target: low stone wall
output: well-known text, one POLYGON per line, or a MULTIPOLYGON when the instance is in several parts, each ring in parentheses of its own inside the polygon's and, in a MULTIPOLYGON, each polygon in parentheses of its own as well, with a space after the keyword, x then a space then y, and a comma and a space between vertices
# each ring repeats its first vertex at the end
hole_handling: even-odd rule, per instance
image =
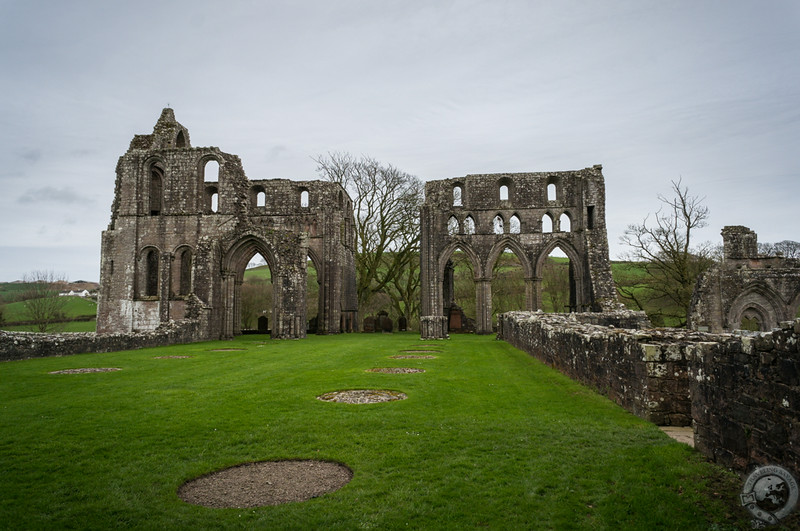
POLYGON ((688 388, 686 344, 670 334, 654 330, 641 330, 614 328, 580 321, 647 323, 646 317, 630 311, 601 314, 554 314, 519 312, 504 313, 499 320, 498 337, 531 354, 570 377, 591 387, 637 415, 660 425, 686 426, 691 424, 691 404, 688 388))
POLYGON ((173 321, 164 326, 152 331, 122 334, 71 333, 59 334, 45 334, 25 332, 12 332, 0 331, 0 361, 8 361, 42 357, 72 355, 72 354, 108 352, 195 342, 206 339, 199 337, 199 322, 195 320, 173 321))
POLYGON ((720 464, 738 469, 747 469, 753 464, 778 464, 791 470, 795 478, 800 478, 800 319, 781 323, 774 331, 746 336, 733 336, 735 340, 718 343, 701 343, 696 345, 689 369, 689 377, 696 448, 720 464))
POLYGON ((580 314, 552 314, 513 312, 500 316, 498 336, 573 378, 607 396, 636 415, 660 425, 693 425, 696 448, 709 458, 725 466, 745 471, 756 465, 777 464, 788 468, 796 477, 800 476, 800 320, 785 323, 771 332, 752 335, 711 334, 675 329, 624 329, 590 324, 585 322, 633 322, 627 317, 595 314, 590 320, 580 314))

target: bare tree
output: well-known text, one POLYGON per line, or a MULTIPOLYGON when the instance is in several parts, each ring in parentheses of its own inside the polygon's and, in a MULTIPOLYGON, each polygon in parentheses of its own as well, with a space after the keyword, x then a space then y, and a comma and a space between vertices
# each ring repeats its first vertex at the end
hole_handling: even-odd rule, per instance
POLYGON ((353 200, 356 225, 356 251, 357 289, 359 305, 365 308, 369 306, 370 299, 377 293, 385 293, 395 300, 393 305, 404 313, 410 321, 410 311, 418 311, 418 305, 407 303, 419 297, 406 292, 418 290, 418 281, 414 287, 413 270, 419 266, 413 262, 418 259, 419 245, 419 210, 423 197, 423 186, 421 180, 390 165, 385 165, 369 157, 356 158, 349 154, 337 152, 315 158, 318 173, 322 178, 341 184, 348 192, 353 200))
POLYGON ((544 264, 543 279, 543 287, 542 292, 544 300, 548 302, 553 312, 562 313, 570 311, 570 288, 569 263, 560 263, 548 256, 544 264))
POLYGON ((61 324, 67 319, 64 310, 68 299, 58 294, 68 285, 65 277, 57 275, 51 271, 34 271, 24 276, 24 281, 27 285, 23 293, 25 312, 35 331, 43 333, 58 331, 62 328, 61 324))
MULTIPOLYGON (((694 245, 693 237, 697 229, 705 227, 710 214, 708 208, 703 203, 704 199, 689 194, 688 188, 679 181, 672 181, 672 197, 657 195, 662 206, 652 217, 648 215, 642 223, 629 225, 620 241, 630 248, 627 258, 640 264, 645 272, 642 282, 647 289, 638 293, 639 297, 643 296, 653 302, 657 302, 660 309, 652 317, 657 317, 656 322, 662 317, 671 318, 681 326, 685 326, 694 287, 697 279, 713 262, 713 247, 709 244, 694 245)), ((641 300, 636 302, 647 311, 648 304, 641 300)), ((629 293, 634 298, 637 293, 629 293)))
POLYGON ((782 256, 786 258, 800 258, 800 242, 787 240, 775 243, 758 243, 758 253, 771 256, 782 256))

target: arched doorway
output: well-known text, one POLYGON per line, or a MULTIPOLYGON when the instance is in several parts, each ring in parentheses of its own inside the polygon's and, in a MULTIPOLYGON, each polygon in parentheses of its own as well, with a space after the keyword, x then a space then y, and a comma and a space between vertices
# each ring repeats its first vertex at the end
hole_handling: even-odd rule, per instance
POLYGON ((249 261, 244 272, 242 284, 240 288, 240 298, 241 332, 248 332, 269 333, 273 307, 273 292, 272 273, 266 260, 260 253, 256 253, 249 261))

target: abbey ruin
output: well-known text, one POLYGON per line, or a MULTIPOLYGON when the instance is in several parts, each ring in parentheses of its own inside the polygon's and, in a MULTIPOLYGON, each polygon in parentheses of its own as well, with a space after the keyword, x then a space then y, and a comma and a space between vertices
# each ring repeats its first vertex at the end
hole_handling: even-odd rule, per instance
POLYGON ((241 332, 240 300, 244 271, 249 261, 258 253, 266 260, 271 274, 273 289, 271 315, 265 315, 274 338, 305 338, 307 328, 306 307, 307 261, 315 266, 319 288, 317 331, 326 334, 356 329, 358 312, 355 290, 353 202, 340 185, 323 181, 251 180, 246 177, 240 159, 215 147, 192 147, 188 130, 176 121, 172 109, 164 109, 151 135, 135 135, 127 152, 119 159, 111 221, 102 238, 101 277, 97 324, 98 334, 154 330, 172 321, 188 319, 198 321, 199 340, 231 338, 241 332), (207 175, 211 165, 218 167, 217 175, 207 175))
POLYGON ((616 291, 611 274, 605 220, 605 187, 600 165, 577 171, 481 175, 426 182, 425 203, 421 210, 421 334, 423 338, 444 338, 452 326, 453 290, 453 253, 460 250, 467 256, 472 266, 476 288, 476 333, 491 333, 493 329, 491 283, 495 264, 502 253, 512 251, 521 263, 524 273, 526 310, 542 309, 542 271, 548 255, 558 247, 569 257, 570 297, 567 312, 599 311, 618 307, 616 291))
MULTIPOLYGON (((444 339, 453 330, 463 329, 462 315, 454 302, 454 257, 457 252, 470 264, 475 287, 475 333, 492 333, 492 278, 502 253, 514 253, 524 273, 525 310, 497 316, 498 337, 591 387, 637 415, 661 425, 693 426, 696 446, 708 458, 743 471, 754 464, 781 463, 797 474, 800 470, 800 259, 758 255, 756 234, 745 227, 731 226, 723 229, 724 259, 699 278, 686 330, 654 329, 643 312, 625 311, 619 302, 611 273, 606 226, 604 177, 600 165, 575 171, 477 175, 427 182, 421 216, 420 288, 421 304, 420 331, 422 339, 444 339), (543 264, 556 248, 569 258, 569 298, 561 313, 541 313, 543 264), (735 331, 745 326, 761 332, 735 331)), ((101 283, 96 334, 71 334, 67 337, 0 332, 0 359, 106 351, 233 337, 241 333, 242 284, 246 266, 257 253, 264 257, 269 267, 273 290, 271 306, 264 318, 274 338, 304 338, 310 326, 306 308, 309 263, 315 267, 319 284, 317 334, 358 331, 353 202, 341 185, 324 181, 248 180, 238 157, 211 147, 191 147, 188 130, 175 120, 172 109, 164 109, 151 135, 136 135, 118 164, 110 225, 102 234, 101 283)))

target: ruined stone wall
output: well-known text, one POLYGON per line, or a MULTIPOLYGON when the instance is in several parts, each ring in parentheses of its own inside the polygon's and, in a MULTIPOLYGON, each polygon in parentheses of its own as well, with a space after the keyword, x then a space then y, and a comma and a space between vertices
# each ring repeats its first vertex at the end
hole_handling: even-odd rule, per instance
POLYGON ((452 279, 450 258, 456 250, 462 250, 471 262, 476 286, 476 330, 479 334, 492 332, 491 284, 495 262, 506 249, 510 249, 521 262, 525 278, 526 310, 542 308, 542 279, 545 260, 554 249, 559 248, 570 258, 571 284, 570 311, 610 310, 617 307, 617 299, 610 268, 605 220, 605 189, 601 166, 575 171, 475 175, 426 183, 424 204, 421 210, 421 325, 423 338, 441 338, 447 335, 448 310, 452 307, 452 279))
POLYGON ((101 353, 171 345, 175 344, 196 342, 201 335, 198 330, 199 322, 195 320, 174 321, 156 330, 136 333, 105 334, 85 333, 46 334, 27 332, 8 332, 0 330, 0 361, 9 361, 43 357, 62 356, 86 353, 101 353))
POLYGON ((697 343, 689 368, 689 379, 696 448, 720 464, 744 471, 755 464, 778 464, 792 470, 794 477, 800 477, 800 353, 800 319, 783 323, 773 331, 745 336, 738 336, 726 341, 697 343))
MULTIPOLYGON (((565 374, 607 396, 636 415, 661 425, 685 426, 691 424, 691 404, 688 393, 687 342, 661 331, 612 328, 580 322, 577 314, 553 314, 522 312, 508 312, 499 318, 498 337, 525 351, 565 374)), ((629 311, 606 317, 611 320, 634 322, 646 322, 646 318, 629 311)))
POLYGON ((213 147, 191 147, 187 129, 177 122, 171 109, 164 109, 151 135, 136 135, 126 153, 119 159, 111 221, 102 238, 101 275, 97 325, 98 334, 152 330, 172 320, 188 318, 199 319, 202 339, 230 338, 241 332, 241 288, 246 264, 259 252, 269 265, 273 286, 273 303, 269 311, 273 338, 304 338, 307 326, 306 305, 307 260, 312 259, 320 286, 317 322, 318 333, 335 333, 352 330, 357 318, 357 300, 355 291, 354 226, 351 199, 339 184, 320 181, 294 181, 286 179, 248 180, 239 158, 213 147))
POLYGON ((744 322, 765 332, 777 327, 780 322, 796 318, 800 309, 800 259, 791 259, 780 257, 759 255, 757 251, 757 234, 744 226, 727 226, 722 229, 724 255, 723 260, 711 268, 699 278, 693 295, 689 315, 689 326, 694 329, 715 332, 731 331, 742 328, 744 322))
MULTIPOLYGON (((498 336, 567 375, 607 396, 636 415, 661 425, 693 425, 696 447, 706 456, 722 465, 745 471, 755 465, 778 464, 787 467, 797 478, 800 468, 800 319, 783 323, 772 332, 747 335, 702 333, 689 330, 665 329, 623 329, 580 322, 580 318, 591 314, 549 314, 512 311, 501 316, 498 336)), ((608 321, 635 323, 635 317, 610 314, 608 321)))

